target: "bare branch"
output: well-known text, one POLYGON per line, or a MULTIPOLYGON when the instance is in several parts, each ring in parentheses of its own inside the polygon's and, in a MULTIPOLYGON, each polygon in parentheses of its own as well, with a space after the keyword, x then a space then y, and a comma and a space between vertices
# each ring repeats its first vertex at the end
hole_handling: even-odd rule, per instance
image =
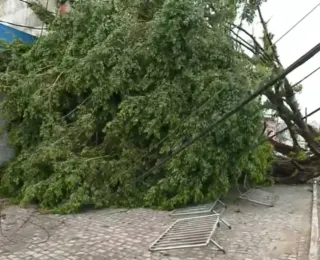
POLYGON ((270 39, 270 34, 267 27, 267 23, 265 22, 263 17, 262 14, 260 7, 258 6, 257 8, 261 24, 262 24, 264 31, 265 36, 267 39, 269 43, 271 49, 273 53, 275 60, 281 68, 282 67, 283 67, 278 56, 277 52, 276 47, 272 42, 271 37, 270 39))

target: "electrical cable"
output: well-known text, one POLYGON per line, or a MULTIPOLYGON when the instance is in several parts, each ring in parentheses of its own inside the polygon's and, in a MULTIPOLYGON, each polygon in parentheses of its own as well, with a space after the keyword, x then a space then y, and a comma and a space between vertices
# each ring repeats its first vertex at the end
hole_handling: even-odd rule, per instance
MULTIPOLYGON (((292 89, 293 88, 300 84, 305 80, 311 76, 320 69, 320 66, 308 74, 300 80, 294 84, 292 85, 292 89)), ((167 135, 156 144, 156 146, 158 146, 162 143, 172 135, 179 129, 183 126, 183 124, 178 126, 172 131, 172 132, 167 135)), ((188 120, 192 115, 197 114, 195 113, 199 111, 213 98, 211 97, 199 107, 195 110, 188 116, 186 120, 188 120)), ((139 159, 136 160, 137 162, 142 160, 147 156, 149 152, 144 153, 139 159)), ((137 163, 133 166, 137 167, 137 163)))
POLYGON ((308 74, 303 78, 292 86, 293 87, 294 87, 300 84, 305 80, 311 76, 319 70, 320 70, 320 66, 314 70, 310 73, 308 74))
POLYGON ((281 40, 288 34, 297 26, 303 21, 317 9, 320 5, 320 3, 317 4, 317 5, 313 7, 310 11, 297 22, 284 33, 273 45, 277 44, 280 40, 281 40))
MULTIPOLYGON (((259 146, 263 144, 264 142, 269 140, 269 139, 273 139, 273 138, 289 129, 289 127, 286 127, 278 131, 274 134, 272 136, 268 136, 268 139, 264 139, 253 146, 246 150, 249 150, 247 151, 254 150, 259 146)), ((292 89, 293 88, 301 83, 312 75, 317 71, 320 69, 320 67, 318 67, 318 68, 314 70, 310 73, 308 74, 300 80, 294 84, 292 85, 292 89)), ((320 107, 305 116, 302 118, 303 120, 306 119, 316 113, 320 111, 320 107)), ((293 96, 296 94, 295 92, 293 96)), ((287 97, 289 98, 293 97, 291 96, 292 97, 287 97)))
MULTIPOLYGON (((320 4, 320 3, 315 7, 297 23, 283 35, 280 38, 276 43, 280 41, 283 38, 300 23, 317 8, 320 4)), ((239 31, 244 31, 247 35, 248 33, 244 30, 243 30, 240 22, 240 25, 232 25, 238 28, 238 32, 236 33, 231 30, 231 32, 235 34, 236 35, 236 39, 239 38, 243 41, 245 42, 245 40, 239 36, 239 31)), ((181 125, 177 127, 172 132, 162 139, 159 142, 156 146, 160 145, 162 143, 170 136, 180 128, 182 127, 181 125)), ((259 53, 263 56, 261 57, 267 59, 270 57, 263 55, 267 55, 266 52, 264 52, 264 49, 259 49, 259 53), (263 52, 261 52, 262 50, 263 52)), ((148 152, 142 156, 140 157, 138 161, 143 160, 141 159, 145 158, 148 153, 148 152)), ((309 75, 305 76, 308 77, 310 76, 318 70, 320 69, 320 66, 318 69, 314 71, 309 75)), ((303 78, 300 82, 295 84, 294 86, 295 86, 301 83, 304 79, 303 78)), ((200 111, 200 108, 204 107, 204 105, 202 105, 199 109, 200 111)), ((191 113, 189 117, 191 117, 192 114, 191 113)), ((273 46, 275 44, 274 42, 273 46)), ((246 45, 245 47, 247 47, 246 45)), ((207 101, 209 101, 208 99, 207 101)), ((205 103, 207 103, 206 101, 205 103)))
MULTIPOLYGON (((317 4, 317 5, 313 7, 310 11, 297 22, 286 31, 278 40, 273 43, 270 47, 273 47, 278 43, 286 36, 303 21, 317 9, 320 5, 320 3, 317 4)), ((249 51, 253 51, 250 49, 249 50, 247 45, 246 47, 243 42, 248 43, 242 39, 241 38, 242 42, 241 42, 238 40, 239 36, 239 31, 242 31, 255 41, 255 39, 245 30, 241 27, 241 23, 238 25, 234 24, 230 24, 238 29, 238 33, 232 32, 235 34, 237 34, 237 36, 235 40, 237 42, 241 45, 248 49, 249 51)), ((259 51, 259 52, 262 56, 266 54, 266 53, 263 52, 262 54, 260 50, 259 51)))
MULTIPOLYGON (((294 84, 293 83, 292 88, 300 84, 305 80, 311 76, 317 71, 320 69, 320 66, 314 70, 310 73, 308 74, 300 80, 294 84)), ((290 128, 288 127, 286 127, 278 131, 274 134, 268 137, 268 139, 263 140, 266 141, 269 139, 272 139, 278 135, 284 132, 290 128)), ((310 113, 301 118, 304 119, 302 120, 306 119, 311 116, 320 111, 320 107, 310 113)), ((264 142, 259 142, 258 144, 253 147, 249 148, 252 150, 253 150, 257 147, 263 143, 264 142)), ((294 96, 296 94, 295 92, 294 96)), ((290 96, 289 98, 291 98, 290 96)))
MULTIPOLYGON (((189 115, 187 115, 183 123, 177 126, 170 132, 158 142, 155 145, 155 147, 158 147, 170 137, 177 133, 177 131, 183 127, 186 122, 193 116, 195 115, 203 109, 206 105, 220 94, 222 90, 226 89, 224 88, 223 88, 219 90, 219 91, 209 98, 198 107, 192 111, 189 115)), ((141 161, 146 158, 146 157, 149 153, 149 151, 146 151, 143 155, 139 157, 136 161, 141 161)), ((137 164, 135 164, 135 167, 137 167, 137 164)))
MULTIPOLYGON (((301 22, 317 8, 320 4, 320 3, 315 7, 302 19, 297 23, 287 32, 275 43, 279 42, 285 35, 286 35, 295 27, 301 22)), ((43 31, 43 28, 39 28, 34 27, 31 28, 34 29, 38 29, 43 31)), ((178 153, 177 152, 177 150, 174 150, 176 151, 172 151, 176 153, 172 153, 171 155, 178 153)), ((32 27, 27 26, 22 26, 21 24, 21 27, 25 27, 30 28, 32 27)), ((25 2, 27 1, 20 0, 18 1, 25 2)), ((163 139, 167 139, 169 137, 167 136, 163 139)), ((160 143, 163 142, 161 139, 160 143)), ((250 99, 248 103, 251 101, 250 99)), ((172 133, 168 135, 174 134, 172 133)), ((191 145, 194 141, 190 144, 191 145)), ((151 168, 149 171, 152 170, 151 168)), ((47 0, 47 4, 48 2, 48 0, 47 0)), ((15 25, 18 26, 20 25, 15 25)), ((219 124, 219 119, 218 122, 219 124)), ((176 127, 179 128, 181 127, 176 127)), ((319 67, 318 69, 320 69, 319 67)), ((201 107, 203 107, 202 105, 201 107)))
MULTIPOLYGON (((44 27, 44 22, 41 27, 36 27, 24 25, 14 23, 2 20, 0 20, 0 23, 3 23, 18 27, 30 29, 36 30, 40 30, 41 32, 41 36, 44 29, 45 30, 48 28, 44 27)), ((19 0, 19 1, 24 3, 28 5, 32 4, 31 3, 27 1, 23 0, 19 0)), ((47 0, 46 3, 46 9, 48 9, 48 6, 49 0, 47 0)))
POLYGON ((2 20, 0 20, 0 23, 7 24, 18 27, 32 29, 38 30, 42 30, 42 27, 36 27, 24 25, 14 23, 2 20))
POLYGON ((241 109, 263 93, 265 91, 271 87, 280 80, 284 78, 290 73, 312 58, 314 56, 320 51, 320 43, 306 53, 292 64, 279 75, 273 79, 259 87, 255 92, 244 100, 236 107, 228 112, 223 116, 203 130, 198 134, 194 138, 190 139, 175 149, 170 151, 166 157, 157 164, 140 176, 138 179, 141 179, 155 170, 161 167, 166 163, 170 161, 173 157, 181 152, 209 133, 216 127, 227 119, 235 114, 241 109))
MULTIPOLYGON (((318 107, 318 108, 314 110, 302 118, 303 120, 306 119, 311 116, 315 114, 320 111, 320 107, 318 107)), ((284 132, 290 128, 288 127, 286 127, 278 131, 273 135, 268 138, 272 139, 278 135, 284 132)))
MULTIPOLYGON (((308 74, 300 80, 294 84, 292 85, 292 89, 293 88, 298 85, 300 84, 311 76, 315 73, 320 70, 320 66, 308 74)), ((272 138, 271 139, 273 138, 277 136, 275 135, 277 135, 284 132, 285 131, 289 129, 287 126, 286 128, 285 128, 281 130, 280 130, 273 135, 268 138, 272 138)), ((305 119, 312 115, 316 113, 320 110, 320 106, 319 108, 310 113, 301 119, 305 119)))

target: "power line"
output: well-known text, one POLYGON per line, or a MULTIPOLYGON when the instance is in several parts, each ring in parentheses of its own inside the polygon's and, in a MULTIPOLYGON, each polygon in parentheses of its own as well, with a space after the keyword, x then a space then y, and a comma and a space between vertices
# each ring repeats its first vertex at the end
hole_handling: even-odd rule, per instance
POLYGON ((0 20, 0 23, 3 23, 11 25, 18 27, 32 29, 38 30, 42 30, 42 28, 40 27, 36 27, 24 25, 14 23, 6 21, 0 20))
MULTIPOLYGON (((320 111, 320 107, 319 107, 313 111, 302 118, 303 120, 306 119, 311 116, 315 114, 320 111)), ((269 137, 271 139, 284 132, 289 129, 289 127, 285 127, 284 129, 278 131, 273 135, 269 137)))
MULTIPOLYGON (((198 112, 204 107, 214 98, 221 92, 221 90, 213 96, 211 97, 207 100, 200 106, 194 110, 193 110, 191 114, 187 116, 186 121, 191 118, 192 115, 194 115, 198 112)), ((155 147, 157 147, 165 141, 171 136, 175 134, 183 125, 185 123, 182 123, 182 125, 180 125, 173 129, 174 130, 170 133, 169 133, 156 144, 155 147)), ((294 84, 293 83, 292 88, 300 84, 305 80, 311 76, 320 69, 320 65, 319 67, 308 74, 300 80, 294 84)), ((139 159, 136 159, 137 162, 142 161, 147 156, 149 152, 148 151, 142 155, 139 159)), ((133 167, 137 167, 138 162, 133 165, 135 166, 133 167)))
MULTIPOLYGON (((43 30, 48 29, 44 27, 44 22, 41 27, 36 27, 25 25, 18 24, 2 20, 0 20, 0 23, 4 23, 14 26, 18 27, 31 29, 43 31, 43 30)), ((19 1, 24 3, 28 5, 28 6, 32 4, 31 2, 23 0, 19 0, 19 1)), ((46 6, 45 6, 48 12, 48 4, 49 0, 46 1, 46 6)))
MULTIPOLYGON (((293 88, 300 84, 311 76, 320 69, 320 66, 308 74, 300 80, 291 86, 291 88, 293 88)), ((286 97, 286 99, 294 97, 297 93, 296 91, 294 94, 289 96, 290 97, 286 97)))
POLYGON ((320 66, 314 70, 310 73, 308 74, 303 78, 292 86, 293 87, 294 87, 300 84, 305 80, 311 76, 315 73, 320 69, 320 66))
POLYGON ((279 75, 273 79, 259 87, 253 94, 248 97, 243 101, 235 108, 231 110, 215 122, 211 124, 197 135, 193 138, 187 141, 179 147, 174 150, 170 151, 167 157, 162 160, 157 164, 140 176, 138 179, 141 179, 155 170, 161 167, 166 163, 170 161, 173 157, 181 152, 209 133, 217 126, 235 114, 241 109, 263 93, 265 91, 284 78, 290 73, 299 67, 303 64, 310 59, 320 51, 320 43, 306 53, 292 64, 279 75))
POLYGON ((288 34, 297 26, 303 21, 311 14, 320 6, 320 3, 319 3, 314 7, 304 16, 290 28, 272 45, 275 45, 276 44, 288 34))
MULTIPOLYGON (((296 27, 310 15, 320 6, 320 3, 317 4, 317 5, 313 7, 310 11, 297 22, 286 31, 277 41, 270 45, 272 46, 269 47, 273 47, 287 35, 296 27)), ((238 33, 232 32, 237 35, 236 39, 235 40, 241 45, 248 49, 250 51, 252 52, 252 50, 245 45, 240 41, 238 40, 239 36, 238 35, 240 30, 246 34, 256 43, 255 38, 251 35, 245 30, 241 27, 241 22, 239 25, 233 24, 231 24, 237 28, 238 28, 238 33)), ((259 53, 263 56, 265 55, 265 52, 262 48, 262 53, 260 49, 259 48, 259 53)), ((240 39, 244 42, 247 43, 244 39, 240 39)), ((260 15, 262 15, 261 12, 260 15)), ((259 45, 257 46, 259 47, 259 45)), ((252 47, 251 45, 250 47, 252 47)), ((259 10, 260 12, 260 9, 259 10)))
MULTIPOLYGON (((170 132, 158 142, 156 143, 154 147, 158 147, 170 137, 174 135, 175 134, 179 134, 178 130, 179 130, 183 127, 186 122, 191 119, 191 117, 195 115, 200 111, 215 98, 217 98, 217 96, 226 88, 223 88, 218 91, 212 96, 210 97, 198 107, 195 109, 188 115, 186 117, 181 124, 177 126, 170 132)), ((136 160, 137 162, 141 161, 146 158, 150 151, 146 151, 141 157, 136 160)), ((137 166, 137 164, 134 165, 137 166)))

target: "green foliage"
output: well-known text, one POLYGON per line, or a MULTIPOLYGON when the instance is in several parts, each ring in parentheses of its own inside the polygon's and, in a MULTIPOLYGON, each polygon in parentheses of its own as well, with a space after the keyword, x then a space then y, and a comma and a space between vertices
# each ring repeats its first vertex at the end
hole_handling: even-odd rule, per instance
POLYGON ((318 136, 314 138, 314 141, 318 143, 320 143, 320 136, 318 136))
POLYGON ((304 151, 300 151, 300 150, 296 152, 291 152, 289 155, 289 156, 291 159, 295 159, 300 161, 307 160, 309 158, 308 154, 304 151))
POLYGON ((209 28, 205 19, 203 1, 185 0, 153 1, 151 7, 149 1, 104 1, 91 0, 75 2, 71 14, 54 19, 47 36, 42 36, 36 45, 17 56, 14 52, 14 45, 8 47, 8 52, 13 53, 11 61, 0 77, 1 92, 7 96, 1 106, 10 140, 17 153, 16 159, 9 163, 1 173, 1 191, 17 198, 23 204, 34 202, 60 213, 73 212, 88 204, 96 207, 117 206, 150 206, 169 208, 179 205, 212 199, 228 191, 231 183, 236 182, 244 171, 257 182, 262 182, 270 161, 270 146, 264 145, 247 152, 261 141, 262 119, 262 107, 257 101, 251 103, 207 136, 176 156, 162 169, 142 178, 136 179, 171 150, 193 136, 235 106, 257 86, 259 78, 248 60, 236 51, 227 33, 219 20, 209 28))
POLYGON ((230 1, 233 2, 237 2, 243 5, 243 7, 241 15, 242 19, 246 19, 249 22, 253 22, 254 18, 255 18, 257 6, 261 6, 262 4, 263 3, 267 1, 265 0, 239 0, 237 1, 230 1))
POLYGON ((296 156, 297 159, 301 161, 303 160, 307 160, 309 157, 306 152, 302 151, 299 151, 299 152, 296 156))

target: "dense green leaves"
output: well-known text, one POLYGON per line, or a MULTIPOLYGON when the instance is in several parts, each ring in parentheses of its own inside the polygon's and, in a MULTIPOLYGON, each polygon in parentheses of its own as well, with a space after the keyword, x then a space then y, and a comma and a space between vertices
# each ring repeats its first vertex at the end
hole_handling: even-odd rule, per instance
POLYGON ((1 90, 7 97, 0 107, 6 121, 11 143, 16 149, 18 157, 6 166, 1 176, 1 191, 19 198, 22 204, 35 202, 46 208, 54 209, 59 212, 75 211, 86 205, 103 206, 154 206, 168 208, 178 205, 212 199, 223 193, 245 172, 254 180, 262 182, 270 162, 271 148, 267 145, 249 150, 260 141, 262 128, 262 109, 259 103, 252 103, 207 136, 177 156, 162 169, 142 178, 141 174, 155 164, 159 158, 192 137, 220 116, 238 104, 258 84, 257 75, 249 61, 236 51, 233 43, 221 23, 227 23, 226 17, 208 26, 204 13, 206 6, 202 1, 181 0, 151 1, 92 1, 75 1, 71 14, 56 18, 50 26, 49 34, 40 38, 36 45, 12 61, 1 75, 1 90))

